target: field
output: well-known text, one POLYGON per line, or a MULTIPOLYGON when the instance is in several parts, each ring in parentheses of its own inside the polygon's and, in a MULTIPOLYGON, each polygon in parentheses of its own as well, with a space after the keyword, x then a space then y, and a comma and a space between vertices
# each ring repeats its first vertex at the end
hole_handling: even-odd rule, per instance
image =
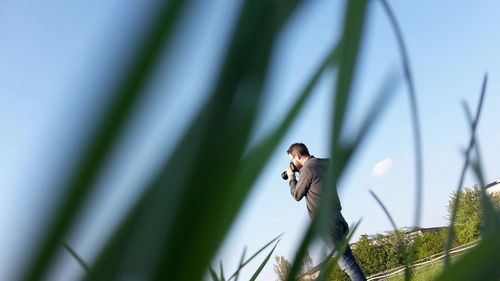
MULTIPOLYGON (((430 264, 424 266, 413 269, 414 274, 411 280, 420 281, 424 281, 433 280, 443 271, 444 262, 442 259, 430 264)), ((393 277, 388 278, 387 280, 392 281, 401 281, 405 280, 404 274, 400 274, 400 275, 393 277)), ((452 263, 460 259, 460 256, 455 256, 450 259, 452 263)))

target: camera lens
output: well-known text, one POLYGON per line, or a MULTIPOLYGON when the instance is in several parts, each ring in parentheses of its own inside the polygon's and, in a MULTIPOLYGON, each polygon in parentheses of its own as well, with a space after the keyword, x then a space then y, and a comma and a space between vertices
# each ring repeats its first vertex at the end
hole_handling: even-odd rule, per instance
POLYGON ((283 180, 287 180, 288 178, 288 176, 286 171, 283 171, 281 175, 281 176, 283 180))

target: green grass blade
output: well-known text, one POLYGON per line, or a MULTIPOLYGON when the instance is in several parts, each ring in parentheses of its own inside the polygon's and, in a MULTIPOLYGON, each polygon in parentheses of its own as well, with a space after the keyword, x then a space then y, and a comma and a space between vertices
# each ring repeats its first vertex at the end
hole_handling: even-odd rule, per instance
MULTIPOLYGON (((482 229, 481 233, 483 237, 489 235, 493 234, 500 231, 500 224, 498 211, 496 210, 485 191, 486 184, 484 178, 484 174, 482 166, 482 159, 480 151, 479 144, 474 135, 473 136, 473 143, 475 155, 476 155, 475 160, 471 161, 472 170, 477 179, 479 183, 481 196, 480 200, 482 211, 482 229)), ((464 102, 462 103, 464 110, 465 114, 472 131, 474 121, 472 117, 471 111, 467 104, 464 102)))
POLYGON ((375 102, 372 104, 357 133, 353 140, 348 143, 342 143, 343 147, 337 154, 336 161, 340 163, 339 168, 339 174, 342 174, 347 165, 347 164, 364 142, 376 123, 380 118, 394 96, 395 90, 399 80, 398 80, 394 74, 388 74, 388 75, 378 92, 375 102))
POLYGON ((63 245, 65 249, 69 252, 86 272, 88 272, 90 269, 86 262, 66 243, 63 244, 63 245))
MULTIPOLYGON (((399 231, 396 224, 391 215, 386 207, 377 195, 371 190, 369 190, 370 193, 374 198, 383 210, 390 222, 393 228, 396 235, 399 235, 399 231)), ((410 267, 412 262, 412 260, 411 256, 407 256, 404 260, 405 271, 404 276, 404 280, 408 281, 409 280, 410 280, 412 276, 410 271, 410 267)), ((406 246, 409 248, 406 249, 407 253, 414 253, 416 249, 415 247, 416 247, 414 243, 412 243, 406 246)))
MULTIPOLYGON (((246 246, 243 251, 242 256, 241 256, 237 271, 235 273, 235 281, 238 281, 239 277, 239 275, 240 271, 243 266, 244 261, 246 252, 246 246)), ((231 280, 232 277, 231 277, 227 280, 231 280)))
POLYGON ((326 263, 320 273, 320 274, 316 280, 317 281, 327 281, 333 270, 337 264, 339 259, 343 255, 347 248, 354 234, 358 227, 361 222, 361 220, 360 220, 350 229, 352 229, 348 235, 342 239, 338 251, 333 251, 326 260, 326 263))
POLYGON ((222 261, 220 261, 220 271, 221 281, 225 281, 224 273, 223 268, 222 261))
POLYGON ((396 224, 394 220, 386 207, 376 194, 371 190, 369 190, 369 193, 372 195, 379 205, 383 210, 390 222, 394 230, 397 231, 398 229, 396 224))
POLYGON ((288 273, 286 281, 294 281, 299 273, 302 260, 304 257, 308 247, 311 242, 315 237, 317 230, 318 219, 314 219, 311 223, 307 229, 297 250, 291 267, 288 273))
POLYGON ((283 236, 283 234, 281 234, 279 235, 270 241, 253 254, 250 258, 243 262, 243 258, 241 259, 240 264, 237 270, 234 274, 232 274, 228 280, 230 280, 238 275, 241 269, 245 266, 250 262, 258 255, 268 247, 283 236))
POLYGON ((262 262, 255 273, 254 273, 250 279, 250 281, 255 281, 257 277, 258 277, 262 270, 269 260, 273 253, 275 249, 279 242, 279 240, 278 240, 273 248, 262 262))
POLYGON ((240 170, 237 182, 240 183, 246 183, 249 185, 253 185, 266 163, 268 161, 280 142, 288 131, 300 112, 304 105, 309 99, 322 74, 330 66, 332 67, 338 64, 340 53, 340 43, 334 46, 306 84, 299 97, 288 112, 284 116, 282 120, 277 127, 273 129, 271 133, 249 150, 244 157, 240 164, 242 168, 240 170))
MULTIPOLYGON (((339 145, 340 135, 344 121, 344 117, 348 102, 352 79, 356 63, 360 41, 361 40, 367 2, 363 0, 348 1, 344 16, 343 30, 340 48, 339 68, 334 102, 333 125, 331 139, 332 147, 330 152, 337 158, 337 152, 341 150, 339 145)), ((295 279, 300 269, 300 264, 309 245, 319 232, 324 228, 325 223, 328 219, 329 214, 327 213, 329 200, 324 200, 320 205, 318 211, 317 216, 313 219, 304 236, 296 254, 286 281, 291 281, 295 279)), ((331 176, 329 182, 335 185, 340 175, 336 172, 341 170, 335 161, 333 161, 331 176)), ((332 192, 336 192, 335 187, 327 190, 324 198, 333 198, 332 192)))
MULTIPOLYGON (((460 194, 463 184, 466 172, 469 166, 470 162, 470 155, 472 150, 474 146, 475 135, 480 116, 482 109, 483 102, 486 90, 487 80, 487 75, 485 75, 483 81, 480 96, 475 118, 472 123, 471 133, 471 137, 465 154, 465 160, 462 169, 457 189, 455 194, 460 194)), ((452 245, 454 234, 454 227, 457 211, 459 207, 459 197, 457 196, 455 203, 453 207, 447 239, 445 245, 445 252, 444 267, 445 271, 449 266, 450 262, 450 257, 449 253, 452 245)))
POLYGON ((211 266, 209 266, 209 272, 211 277, 213 281, 220 281, 220 280, 215 272, 211 266))
POLYGON ((62 240, 72 225, 77 215, 87 198, 93 184, 109 156, 137 102, 143 89, 152 73, 162 51, 169 40, 178 18, 182 14, 182 10, 187 1, 167 1, 161 8, 147 34, 146 38, 133 59, 130 69, 125 74, 122 80, 117 83, 118 87, 107 112, 87 147, 84 148, 82 153, 83 157, 79 162, 74 173, 63 187, 65 194, 55 212, 56 216, 55 220, 48 228, 46 233, 42 236, 39 248, 34 252, 33 259, 25 269, 23 280, 39 280, 43 278, 51 264, 62 240))
MULTIPOLYGON (((481 236, 483 237, 494 234, 500 231, 500 216, 498 212, 495 208, 484 188, 486 184, 484 180, 484 175, 482 165, 480 160, 478 155, 478 160, 472 161, 471 165, 474 173, 479 182, 480 187, 480 195, 481 193, 480 201, 482 212, 482 223, 481 236)), ((476 154, 479 154, 478 144, 476 142, 476 154)))
MULTIPOLYGON (((220 119, 214 119, 212 125, 213 129, 207 131, 208 137, 206 147, 219 147, 229 153, 221 158, 216 170, 207 168, 221 155, 215 151, 208 151, 197 164, 195 171, 207 170, 196 176, 187 186, 193 191, 184 198, 178 212, 184 216, 177 217, 163 253, 155 278, 159 279, 184 277, 189 280, 202 276, 206 264, 210 261, 241 206, 245 197, 234 198, 235 193, 245 194, 251 186, 235 186, 237 172, 240 168, 236 164, 240 161, 248 141, 255 117, 256 110, 266 75, 272 47, 279 31, 296 7, 297 2, 261 2, 249 1, 244 4, 239 30, 236 34, 233 47, 229 48, 229 60, 215 89, 215 98, 220 95, 221 99, 216 101, 216 106, 225 101, 225 96, 232 95, 232 104, 227 116, 220 119), (171 249, 188 253, 201 250, 204 254, 199 256, 200 263, 194 271, 190 256, 180 258, 171 252, 171 249), (233 88, 228 88, 228 81, 224 76, 232 76, 239 71, 243 71, 233 88), (208 177, 213 183, 207 190, 199 188, 206 183, 208 177), (196 234, 191 233, 192 229, 205 234, 203 242, 196 234), (198 212, 192 212, 193 203, 203 211, 201 218, 198 212), (178 269, 173 275, 169 267, 178 269), (186 271, 190 271, 191 275, 186 275, 186 271), (242 57, 247 61, 240 62, 242 57), (228 124, 222 127, 218 124, 228 124)), ((215 113, 221 112, 218 108, 215 113)))
MULTIPOLYGON (((262 90, 273 43, 281 27, 293 11, 298 2, 279 3, 275 2, 258 3, 248 0, 244 5, 221 71, 210 99, 190 127, 170 159, 166 160, 160 174, 153 180, 145 194, 134 207, 98 259, 94 277, 106 280, 97 268, 107 270, 112 278, 122 268, 126 268, 130 264, 146 276, 152 271, 151 279, 197 280, 201 278, 207 266, 240 207, 243 198, 238 202, 229 202, 234 192, 235 175, 252 127, 256 109, 262 90), (151 259, 150 263, 143 262, 140 266, 133 264, 137 252, 147 259, 151 259), (110 258, 122 252, 122 260, 117 260, 111 267, 106 265, 110 258), (194 262, 191 255, 194 251, 199 254, 194 262)), ((238 185, 238 192, 247 191, 251 186, 238 185)))
POLYGON ((353 77, 355 72, 354 70, 356 65, 363 28, 367 2, 363 0, 358 0, 354 1, 349 1, 346 9, 343 30, 340 62, 335 92, 333 116, 332 141, 332 151, 337 151, 345 118, 345 113, 349 105, 350 93, 353 77))
POLYGON ((408 87, 408 91, 410 99, 410 105, 415 144, 415 148, 416 190, 415 192, 416 198, 414 226, 418 226, 420 225, 422 209, 421 210, 423 193, 423 162, 422 141, 420 121, 418 111, 417 96, 414 84, 414 80, 411 71, 408 53, 404 41, 401 29, 393 12, 389 4, 386 0, 381 0, 384 8, 387 14, 396 35, 404 71, 408 87))
POLYGON ((309 98, 321 75, 329 65, 333 66, 337 64, 340 56, 340 44, 339 44, 333 48, 313 75, 302 91, 299 97, 288 113, 287 113, 278 127, 276 128, 266 137, 247 153, 242 162, 241 167, 241 172, 238 177, 238 182, 250 185, 254 183, 265 164, 269 159, 272 153, 291 126, 306 102, 309 98))

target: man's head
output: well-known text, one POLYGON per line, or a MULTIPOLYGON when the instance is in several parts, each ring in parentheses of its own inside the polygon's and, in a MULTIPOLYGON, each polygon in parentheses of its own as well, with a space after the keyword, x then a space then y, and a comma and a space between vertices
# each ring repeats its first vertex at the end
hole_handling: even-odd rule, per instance
POLYGON ((291 145, 287 151, 288 156, 289 155, 290 159, 296 167, 300 170, 307 159, 309 159, 310 155, 310 154, 305 144, 301 143, 295 143, 291 145))

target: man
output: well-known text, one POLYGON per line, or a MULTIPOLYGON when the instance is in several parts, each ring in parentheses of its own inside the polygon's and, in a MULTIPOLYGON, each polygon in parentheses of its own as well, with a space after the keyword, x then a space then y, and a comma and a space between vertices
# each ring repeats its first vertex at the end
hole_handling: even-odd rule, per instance
MULTIPOLYGON (((309 154, 307 147, 302 143, 293 143, 287 151, 291 161, 291 163, 286 170, 288 177, 291 194, 298 202, 305 196, 307 209, 311 220, 315 215, 325 188, 326 188, 327 175, 330 165, 330 160, 317 158, 309 154), (297 181, 294 170, 298 170, 299 174, 299 178, 297 181), (292 162, 296 169, 293 169, 292 162)), ((347 234, 349 230, 348 225, 341 213, 341 205, 336 189, 333 198, 331 212, 332 212, 329 224, 329 235, 324 240, 332 251, 335 245, 338 245, 343 236, 347 234)), ((351 280, 366 280, 363 271, 359 266, 349 246, 348 246, 344 254, 339 258, 338 263, 341 269, 348 274, 351 280)))

